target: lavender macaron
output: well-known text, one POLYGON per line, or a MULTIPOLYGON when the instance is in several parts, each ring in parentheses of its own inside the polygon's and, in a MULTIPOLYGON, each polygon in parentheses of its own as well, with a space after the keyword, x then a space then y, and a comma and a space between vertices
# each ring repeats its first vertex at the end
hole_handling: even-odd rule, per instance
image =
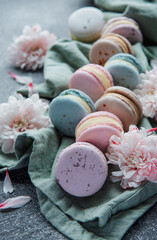
POLYGON ((129 40, 131 44, 134 44, 138 42, 142 42, 143 41, 143 37, 139 26, 137 22, 131 18, 125 17, 117 17, 109 20, 108 21, 105 25, 104 27, 102 36, 104 36, 109 33, 114 33, 119 34, 123 36, 129 40))
POLYGON ((67 192, 73 196, 82 197, 86 197, 91 195, 95 193, 100 190, 104 183, 106 179, 108 172, 108 168, 107 161, 104 155, 98 148, 91 144, 83 142, 79 142, 71 145, 66 148, 62 151, 58 157, 58 160, 56 164, 56 177, 60 186, 67 192))

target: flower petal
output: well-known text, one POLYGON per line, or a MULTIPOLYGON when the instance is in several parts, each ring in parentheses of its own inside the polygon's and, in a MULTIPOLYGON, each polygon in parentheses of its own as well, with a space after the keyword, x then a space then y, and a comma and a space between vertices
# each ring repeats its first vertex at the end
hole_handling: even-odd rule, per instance
POLYGON ((11 180, 9 175, 8 168, 7 169, 6 174, 3 184, 3 192, 7 194, 8 193, 12 193, 14 190, 11 180))
POLYGON ((13 79, 17 80, 15 81, 21 84, 27 84, 31 82, 32 82, 32 78, 30 77, 20 76, 13 74, 15 73, 9 72, 8 72, 13 78, 13 79))
POLYGON ((4 143, 2 145, 2 151, 5 153, 13 153, 14 151, 13 147, 14 143, 15 142, 11 139, 6 140, 8 141, 4 141, 4 143))
POLYGON ((4 202, 0 204, 0 210, 3 210, 11 208, 19 208, 23 206, 29 202, 31 201, 31 197, 29 196, 17 196, 19 197, 9 198, 4 202))

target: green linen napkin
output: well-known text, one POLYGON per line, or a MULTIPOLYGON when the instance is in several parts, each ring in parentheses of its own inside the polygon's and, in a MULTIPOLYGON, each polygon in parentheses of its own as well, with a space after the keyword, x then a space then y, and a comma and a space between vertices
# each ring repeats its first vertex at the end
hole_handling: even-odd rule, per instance
MULTIPOLYGON (((19 135, 17 138, 15 146, 16 155, 19 162, 16 166, 10 165, 10 170, 19 167, 20 161, 22 165, 22 159, 29 159, 28 171, 32 182, 37 190, 37 194, 41 211, 48 221, 61 232, 71 239, 76 240, 100 240, 104 239, 109 240, 120 240, 130 226, 152 206, 157 202, 157 184, 150 183, 148 182, 135 189, 123 190, 118 183, 112 184, 108 176, 107 180, 100 191, 90 197, 82 198, 74 197, 66 193, 58 184, 55 175, 55 166, 58 155, 61 151, 63 149, 74 142, 73 138, 64 137, 61 139, 53 126, 47 128, 43 128, 37 131, 31 130, 19 135)), ((151 128, 148 119, 144 118, 140 125, 146 128, 151 128)), ((11 159, 5 159, 7 165, 11 159)), ((110 172, 112 169, 111 165, 109 165, 110 172)))

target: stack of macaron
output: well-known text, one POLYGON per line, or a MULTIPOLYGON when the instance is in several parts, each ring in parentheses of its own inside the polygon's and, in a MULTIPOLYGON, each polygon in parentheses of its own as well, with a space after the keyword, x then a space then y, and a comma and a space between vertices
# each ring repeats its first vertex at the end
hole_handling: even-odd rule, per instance
POLYGON ((110 20, 104 25, 104 20, 102 12, 97 9, 89 7, 78 10, 71 15, 69 19, 69 29, 72 38, 83 42, 91 42, 95 41, 90 50, 89 57, 91 63, 81 67, 74 72, 69 80, 69 89, 64 91, 58 96, 51 101, 49 112, 50 118, 53 124, 63 136, 75 137, 75 143, 62 150, 58 157, 56 164, 56 177, 60 186, 68 193, 77 197, 87 197, 99 191, 105 182, 108 174, 108 167, 105 155, 111 135, 121 136, 122 131, 128 131, 130 124, 138 125, 142 117, 142 106, 135 93, 131 91, 140 81, 139 75, 142 71, 142 67, 134 55, 131 43, 142 42, 142 35, 138 25, 135 21, 126 17, 115 18, 110 20))
POLYGON ((99 191, 105 182, 108 174, 108 169, 107 160, 104 154, 109 143, 109 140, 112 135, 120 136, 123 131, 123 127, 121 122, 118 117, 111 113, 103 111, 98 111, 100 112, 91 113, 82 119, 77 126, 75 131, 76 137, 76 143, 69 146, 62 150, 58 157, 56 164, 56 177, 60 186, 68 193, 78 197, 86 197, 94 194, 99 191))

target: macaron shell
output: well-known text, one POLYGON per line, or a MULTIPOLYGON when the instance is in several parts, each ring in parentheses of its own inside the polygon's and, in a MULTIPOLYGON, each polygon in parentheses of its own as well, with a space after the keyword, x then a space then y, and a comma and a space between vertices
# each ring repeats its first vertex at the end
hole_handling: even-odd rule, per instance
POLYGON ((119 45, 113 41, 108 39, 100 39, 96 41, 91 48, 89 55, 90 61, 92 63, 98 64, 104 66, 104 65, 109 58, 115 54, 121 53, 123 52, 119 45))
POLYGON ((84 7, 86 8, 82 8, 74 12, 69 18, 68 23, 69 29, 71 36, 73 39, 85 42, 90 42, 94 41, 100 37, 102 29, 104 25, 104 17, 103 12, 96 8, 92 7, 84 7))
POLYGON ((110 125, 110 123, 108 124, 100 125, 96 125, 92 127, 88 128, 81 133, 78 137, 77 139, 76 137, 76 142, 87 142, 92 144, 98 148, 104 153, 106 152, 106 148, 108 147, 110 137, 113 135, 116 135, 120 137, 121 133, 118 129, 114 128, 114 126, 110 125))
POLYGON ((75 88, 80 90, 87 94, 93 101, 94 102, 102 96, 105 90, 96 79, 95 77, 90 75, 90 74, 86 72, 80 71, 81 72, 76 72, 75 75, 73 75, 70 81, 70 83, 69 87, 71 88, 75 88))
POLYGON ((75 196, 82 197, 86 197, 91 195, 95 193, 100 190, 104 183, 106 179, 108 172, 108 168, 106 159, 99 149, 92 145, 87 143, 74 143, 62 151, 59 156, 56 165, 56 177, 59 183, 64 190, 71 194, 75 196))
POLYGON ((137 42, 141 42, 143 41, 143 37, 141 31, 140 32, 139 26, 136 21, 135 22, 132 18, 124 17, 116 17, 118 18, 113 18, 109 20, 108 21, 105 25, 103 31, 103 35, 110 33, 114 33, 119 34, 127 38, 131 44, 135 44, 137 42))
POLYGON ((118 86, 113 86, 109 88, 105 91, 105 94, 110 93, 115 93, 120 94, 126 97, 135 104, 138 109, 139 113, 139 118, 141 119, 143 115, 143 108, 141 103, 139 99, 135 93, 126 88, 118 86))
POLYGON ((100 98, 104 93, 105 90, 109 87, 113 86, 113 80, 111 74, 101 66, 96 64, 88 64, 79 69, 71 76, 69 87, 72 88, 78 89, 80 90, 89 96, 93 101, 94 102, 100 98))
POLYGON ((136 125, 138 125, 137 124, 139 120, 139 114, 138 109, 137 109, 135 104, 130 101, 127 97, 120 95, 122 94, 110 93, 105 93, 95 104, 97 112, 98 111, 107 111, 112 113, 116 115, 122 121, 124 129, 124 131, 128 131, 131 124, 136 125))
POLYGON ((110 32, 115 33, 116 33, 123 36, 127 38, 131 44, 136 44, 134 43, 140 42, 142 43, 143 42, 143 38, 140 30, 135 28, 131 25, 120 25, 118 26, 113 27, 115 28, 110 29, 110 32))
POLYGON ((144 72, 143 71, 142 67, 140 63, 136 57, 131 54, 124 53, 120 53, 120 54, 115 55, 110 58, 108 62, 114 60, 123 60, 129 63, 130 63, 136 67, 139 72, 140 73, 144 72))
POLYGON ((126 38, 121 35, 113 33, 109 33, 109 34, 102 35, 102 39, 105 38, 105 39, 109 38, 109 39, 114 41, 117 42, 122 49, 124 53, 128 53, 134 55, 134 52, 132 47, 130 43, 127 39, 128 38, 126 38))
POLYGON ((75 131, 76 141, 77 142, 87 142, 91 143, 97 147, 103 152, 105 152, 109 142, 110 137, 114 134, 115 135, 120 136, 123 131, 123 127, 122 123, 119 118, 115 115, 109 112, 101 111, 93 113, 92 113, 82 119, 77 126, 75 131))
POLYGON ((74 137, 75 135, 75 129, 77 125, 83 117, 90 113, 78 102, 66 97, 62 96, 58 96, 58 97, 54 99, 52 104, 50 104, 49 112, 50 118, 55 127, 64 134, 68 136, 74 137))
POLYGON ((114 85, 122 86, 128 88, 132 90, 133 89, 139 84, 141 80, 140 81, 140 76, 138 71, 134 65, 130 65, 132 64, 125 61, 118 59, 116 61, 116 59, 106 63, 104 67, 110 72, 112 76, 114 81, 114 85))
POLYGON ((88 104, 92 111, 93 112, 95 111, 95 107, 93 102, 90 97, 83 92, 77 89, 68 89, 60 93, 60 96, 63 96, 70 95, 78 97, 88 104))

